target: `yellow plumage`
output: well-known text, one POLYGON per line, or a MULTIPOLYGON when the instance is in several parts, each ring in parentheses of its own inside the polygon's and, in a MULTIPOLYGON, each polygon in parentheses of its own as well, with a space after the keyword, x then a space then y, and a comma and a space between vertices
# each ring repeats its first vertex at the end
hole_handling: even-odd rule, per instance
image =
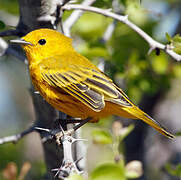
POLYGON ((92 121, 96 121, 100 118, 115 114, 116 115, 136 119, 140 119, 148 124, 164 135, 172 139, 174 136, 161 127, 158 123, 132 103, 123 91, 114 84, 110 78, 105 75, 85 57, 77 53, 73 48, 71 39, 54 30, 46 29, 40 29, 31 32, 24 37, 22 43, 29 62, 29 67, 32 80, 35 87, 45 99, 48 102, 57 109, 73 117, 79 117, 83 119, 91 117, 92 121))

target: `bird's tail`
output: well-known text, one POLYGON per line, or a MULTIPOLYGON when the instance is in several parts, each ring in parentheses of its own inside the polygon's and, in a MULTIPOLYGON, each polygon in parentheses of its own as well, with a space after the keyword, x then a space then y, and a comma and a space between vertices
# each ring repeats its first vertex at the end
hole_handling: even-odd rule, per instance
POLYGON ((155 120, 152 118, 147 114, 142 111, 142 110, 135 106, 134 106, 130 108, 126 108, 123 110, 127 111, 127 112, 135 117, 135 119, 140 119, 142 120, 149 125, 165 136, 172 139, 176 137, 170 133, 155 120))

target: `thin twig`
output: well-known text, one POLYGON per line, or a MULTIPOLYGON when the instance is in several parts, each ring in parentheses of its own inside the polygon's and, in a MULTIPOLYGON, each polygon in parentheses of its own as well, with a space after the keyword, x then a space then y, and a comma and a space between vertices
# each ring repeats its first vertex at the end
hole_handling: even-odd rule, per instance
MULTIPOLYGON (((76 10, 78 11, 75 11, 67 18, 63 24, 63 26, 64 34, 69 37, 70 37, 70 32, 71 28, 83 13, 84 12, 80 10, 76 10)), ((96 0, 84 0, 81 5, 86 6, 93 4, 96 0)))
POLYGON ((77 164, 82 158, 82 157, 75 161, 74 161, 73 157, 72 148, 73 143, 77 142, 78 141, 86 141, 85 139, 73 138, 72 136, 75 131, 74 129, 70 129, 66 131, 65 132, 61 126, 60 125, 60 130, 62 131, 53 131, 49 129, 42 128, 36 127, 34 128, 38 131, 47 132, 50 134, 52 140, 53 136, 55 138, 58 145, 63 147, 63 151, 64 157, 62 162, 61 167, 53 169, 52 170, 54 173, 55 171, 55 177, 58 176, 58 178, 64 179, 65 178, 74 173, 80 174, 84 172, 78 170, 80 169, 77 168, 77 164))
POLYGON ((0 146, 1 144, 10 143, 15 143, 26 135, 27 135, 33 132, 34 130, 35 132, 35 130, 34 126, 31 126, 31 127, 18 134, 10 136, 5 136, 7 137, 0 138, 0 146))
MULTIPOLYGON (((100 41, 102 44, 106 44, 107 41, 111 38, 117 23, 117 20, 114 19, 112 23, 111 22, 105 31, 100 41)), ((112 3, 113 11, 117 13, 121 13, 122 10, 120 9, 118 0, 113 0, 112 3)), ((104 72, 105 66, 105 62, 104 58, 99 58, 99 62, 98 67, 100 70, 104 72)))
POLYGON ((108 41, 111 37, 115 28, 116 24, 117 21, 115 20, 110 24, 109 25, 104 33, 103 38, 102 36, 101 41, 103 44, 108 41))
MULTIPOLYGON (((107 44, 106 43, 111 37, 114 31, 116 24, 117 21, 115 20, 110 24, 109 25, 103 35, 101 39, 100 38, 100 42, 103 44, 107 44)), ((99 62, 98 67, 100 70, 104 72, 105 66, 105 62, 104 58, 99 58, 99 62)))
POLYGON ((117 20, 127 25, 141 36, 149 45, 151 50, 153 50, 157 48, 162 50, 166 52, 168 54, 173 58, 178 61, 181 61, 181 55, 178 54, 173 51, 172 49, 168 48, 168 46, 158 42, 151 37, 140 28, 130 21, 129 20, 127 15, 123 16, 124 15, 119 15, 112 12, 110 12, 110 10, 101 9, 96 7, 88 6, 78 5, 74 4, 68 4, 62 7, 65 10, 81 10, 93 12, 98 13, 103 15, 117 20))

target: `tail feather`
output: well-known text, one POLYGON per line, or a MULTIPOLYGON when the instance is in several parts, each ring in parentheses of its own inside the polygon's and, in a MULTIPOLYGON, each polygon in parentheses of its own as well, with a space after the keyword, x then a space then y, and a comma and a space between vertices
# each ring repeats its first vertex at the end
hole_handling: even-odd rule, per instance
POLYGON ((137 107, 136 106, 129 108, 125 108, 124 110, 128 112, 128 113, 133 115, 136 119, 140 119, 142 120, 149 125, 165 136, 171 139, 175 138, 175 136, 170 133, 163 127, 162 126, 162 125, 152 118, 147 114, 145 113, 137 107))

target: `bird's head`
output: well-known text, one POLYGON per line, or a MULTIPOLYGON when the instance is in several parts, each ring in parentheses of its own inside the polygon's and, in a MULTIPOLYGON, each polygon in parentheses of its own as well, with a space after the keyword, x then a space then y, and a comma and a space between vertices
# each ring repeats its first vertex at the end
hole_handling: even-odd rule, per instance
POLYGON ((21 45, 25 51, 29 62, 33 62, 37 61, 56 55, 60 55, 66 52, 72 51, 72 40, 69 38, 58 32, 54 30, 48 29, 37 29, 39 30, 35 30, 29 33, 25 36, 18 40, 11 40, 12 43, 16 43, 21 45))

